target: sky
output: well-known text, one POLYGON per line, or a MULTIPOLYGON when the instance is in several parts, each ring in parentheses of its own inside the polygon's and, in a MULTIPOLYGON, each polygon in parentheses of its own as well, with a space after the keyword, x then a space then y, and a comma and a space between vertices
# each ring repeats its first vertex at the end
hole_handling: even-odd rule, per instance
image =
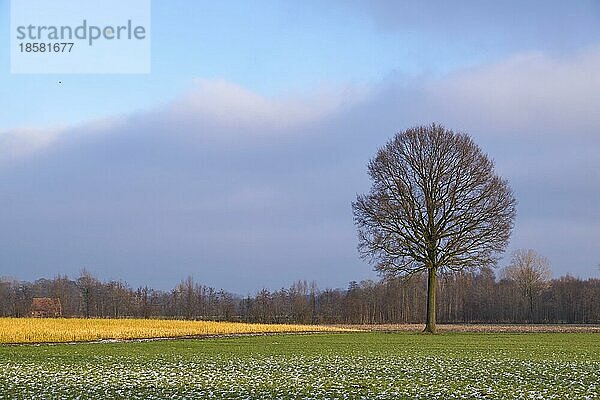
POLYGON ((10 74, 9 50, 9 0, 0 1, 0 275, 28 280, 65 274, 75 278, 83 267, 99 277, 168 290, 190 274, 198 282, 244 295, 265 288, 277 289, 300 279, 314 280, 322 287, 346 287, 350 280, 378 279, 371 266, 359 258, 350 202, 370 188, 365 164, 394 133, 413 126, 435 122, 470 135, 495 162, 498 174, 508 179, 518 200, 518 214, 509 249, 497 267, 507 266, 512 250, 531 247, 550 260, 555 277, 567 274, 584 278, 599 277, 600 207, 600 7, 599 1, 460 2, 333 1, 152 1, 151 74, 10 74))

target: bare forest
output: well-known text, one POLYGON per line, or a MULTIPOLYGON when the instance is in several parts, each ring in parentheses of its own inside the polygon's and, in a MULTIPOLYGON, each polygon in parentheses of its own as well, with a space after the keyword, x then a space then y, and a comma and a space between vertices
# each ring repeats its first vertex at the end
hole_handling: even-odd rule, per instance
MULTIPOLYGON (((49 297, 61 299, 63 317, 170 318, 285 323, 368 324, 395 323, 423 323, 426 305, 427 277, 425 273, 414 275, 407 279, 390 279, 379 281, 350 282, 346 289, 319 289, 315 283, 299 281, 286 288, 273 291, 264 289, 251 296, 241 296, 204 285, 188 277, 168 292, 147 287, 133 288, 125 282, 115 281, 103 282, 84 270, 76 280, 64 276, 27 282, 13 280, 5 278, 0 281, 0 316, 29 317, 33 297, 49 297)), ((461 272, 440 276, 437 292, 438 299, 437 314, 440 323, 562 323, 577 324, 600 323, 600 279, 595 278, 584 280, 566 275, 557 279, 546 279, 533 289, 515 276, 514 265, 499 271, 484 267, 480 272, 461 272)))

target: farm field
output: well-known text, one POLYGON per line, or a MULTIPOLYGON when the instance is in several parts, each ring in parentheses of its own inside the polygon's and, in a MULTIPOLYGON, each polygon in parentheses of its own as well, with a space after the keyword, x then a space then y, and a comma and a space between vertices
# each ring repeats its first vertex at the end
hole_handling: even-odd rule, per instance
MULTIPOLYGON (((446 332, 498 333, 600 333, 600 325, 594 324, 578 325, 574 324, 479 324, 437 324, 437 331, 441 333, 446 332)), ((336 327, 357 330, 388 332, 420 332, 424 329, 422 324, 379 324, 375 325, 369 324, 354 324, 352 325, 336 325, 336 327)))
POLYGON ((344 329, 324 326, 306 325, 271 324, 260 324, 202 321, 147 319, 102 319, 28 318, 0 318, 0 343, 16 344, 21 343, 45 343, 89 341, 114 339, 118 340, 160 338, 166 338, 188 336, 228 335, 266 333, 340 331, 344 329))
POLYGON ((246 399, 502 399, 600 399, 600 335, 593 333, 443 333, 435 336, 409 332, 390 333, 372 332, 292 335, 253 336, 199 340, 178 340, 143 342, 0 346, 0 392, 3 398, 45 399, 92 398, 153 399, 161 398, 246 399))

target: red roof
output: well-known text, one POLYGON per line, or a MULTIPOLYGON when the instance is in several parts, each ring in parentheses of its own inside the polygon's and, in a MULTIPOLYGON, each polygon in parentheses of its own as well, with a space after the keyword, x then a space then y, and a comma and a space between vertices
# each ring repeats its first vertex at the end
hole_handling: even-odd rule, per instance
POLYGON ((49 298, 33 298, 31 310, 34 311, 38 311, 53 310, 58 307, 60 307, 60 300, 57 298, 49 298))

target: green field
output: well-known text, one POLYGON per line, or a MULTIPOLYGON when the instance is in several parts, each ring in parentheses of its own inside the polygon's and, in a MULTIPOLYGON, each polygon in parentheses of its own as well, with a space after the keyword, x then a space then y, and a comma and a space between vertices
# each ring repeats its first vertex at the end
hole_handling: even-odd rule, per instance
POLYGON ((591 333, 505 334, 477 333, 446 333, 433 336, 414 333, 341 333, 335 334, 284 335, 191 340, 64 345, 16 346, 0 346, 0 398, 41 399, 79 398, 168 399, 276 399, 403 399, 600 399, 600 335, 591 333))

